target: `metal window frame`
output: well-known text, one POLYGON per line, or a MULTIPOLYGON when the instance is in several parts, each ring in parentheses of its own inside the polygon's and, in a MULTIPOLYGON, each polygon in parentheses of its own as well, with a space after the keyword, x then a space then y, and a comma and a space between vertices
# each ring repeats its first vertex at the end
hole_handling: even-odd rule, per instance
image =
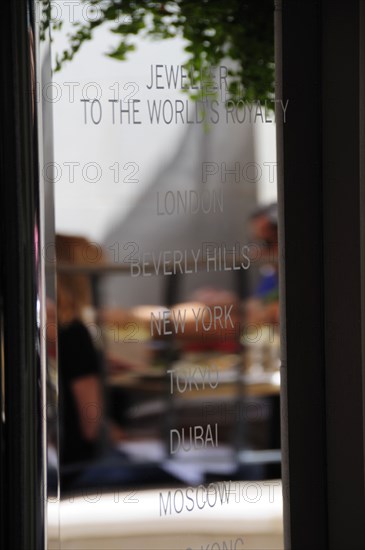
POLYGON ((2 390, 0 394, 1 403, 0 436, 0 466, 1 486, 0 509, 0 539, 2 548, 33 549, 42 550, 45 546, 45 481, 44 384, 45 380, 41 358, 42 338, 39 315, 40 299, 40 249, 36 250, 36 240, 40 236, 39 215, 39 194, 36 111, 34 100, 32 105, 31 30, 33 23, 32 3, 28 0, 6 0, 1 7, 0 27, 1 59, 0 120, 0 166, 1 176, 0 199, 0 293, 2 390))
POLYGON ((363 1, 352 0, 345 3, 338 0, 283 0, 276 3, 276 29, 277 95, 289 101, 287 122, 278 125, 279 217, 282 335, 282 432, 285 548, 357 549, 365 548, 364 407, 364 213, 364 68, 364 18, 363 1))

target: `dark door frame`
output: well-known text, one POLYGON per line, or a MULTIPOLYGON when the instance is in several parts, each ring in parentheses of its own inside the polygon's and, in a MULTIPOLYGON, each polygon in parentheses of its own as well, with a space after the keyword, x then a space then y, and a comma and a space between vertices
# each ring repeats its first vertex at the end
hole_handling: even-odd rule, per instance
POLYGON ((5 0, 1 6, 0 29, 1 54, 0 121, 0 169, 1 173, 0 200, 0 308, 1 345, 0 362, 1 367, 0 470, 1 481, 0 514, 0 543, 2 548, 43 550, 45 543, 45 523, 44 474, 45 470, 43 401, 44 383, 40 358, 42 339, 39 317, 39 298, 40 254, 39 198, 38 163, 36 109, 32 87, 35 79, 34 66, 33 3, 29 0, 5 0))
POLYGON ((282 430, 285 542, 286 549, 365 549, 364 410, 363 341, 364 322, 362 261, 363 257, 364 184, 363 155, 364 138, 363 93, 364 53, 360 55, 364 32, 363 2, 358 0, 343 2, 336 0, 284 0, 276 3, 276 56, 278 97, 289 101, 286 122, 278 125, 279 203, 280 220, 279 237, 280 244, 282 339, 282 430))

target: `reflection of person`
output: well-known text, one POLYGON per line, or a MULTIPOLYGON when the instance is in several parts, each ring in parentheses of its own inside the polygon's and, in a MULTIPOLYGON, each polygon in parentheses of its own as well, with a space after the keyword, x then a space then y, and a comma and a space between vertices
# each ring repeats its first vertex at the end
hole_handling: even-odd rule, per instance
POLYGON ((245 303, 246 322, 259 324, 270 323, 279 323, 279 290, 277 260, 278 245, 277 224, 277 204, 272 204, 256 211, 251 218, 250 223, 253 237, 262 244, 261 258, 268 261, 260 268, 260 278, 253 297, 245 303))
MULTIPOLYGON (((60 389, 61 433, 60 456, 61 464, 89 460, 97 457, 101 449, 103 412, 102 380, 100 356, 94 345, 88 330, 81 320, 82 308, 89 303, 90 295, 90 285, 86 276, 78 274, 59 273, 57 283, 58 321, 59 326, 58 335, 58 346, 60 389)), ((73 237, 56 236, 56 254, 58 262, 72 264, 75 257, 70 262, 70 253, 73 237)))
POLYGON ((101 442, 102 398, 102 391, 99 362, 99 358, 87 329, 80 320, 76 319, 65 326, 59 325, 59 364, 61 409, 63 422, 63 439, 61 445, 61 462, 77 462, 81 460, 87 460, 97 457, 101 442))

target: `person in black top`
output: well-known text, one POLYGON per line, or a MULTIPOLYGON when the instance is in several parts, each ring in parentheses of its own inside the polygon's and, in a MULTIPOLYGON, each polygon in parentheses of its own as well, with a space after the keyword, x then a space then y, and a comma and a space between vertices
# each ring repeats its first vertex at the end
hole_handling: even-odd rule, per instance
MULTIPOLYGON (((60 271, 57 278, 58 350, 59 374, 60 434, 60 462, 61 466, 94 460, 101 454, 104 413, 101 356, 94 344, 88 329, 82 321, 82 311, 84 306, 89 306, 91 299, 90 282, 85 275, 77 273, 65 273, 60 271)), ((63 264, 77 264, 78 260, 74 250, 82 251, 88 243, 85 239, 56 235, 56 253, 59 266, 63 264), (75 247, 75 239, 79 241, 75 247)))
POLYGON ((82 322, 76 319, 70 323, 59 327, 59 341, 58 346, 59 368, 60 406, 62 417, 62 427, 60 455, 61 464, 80 462, 94 459, 98 457, 101 445, 100 436, 102 416, 102 394, 100 360, 99 356, 95 348, 88 330, 82 322))

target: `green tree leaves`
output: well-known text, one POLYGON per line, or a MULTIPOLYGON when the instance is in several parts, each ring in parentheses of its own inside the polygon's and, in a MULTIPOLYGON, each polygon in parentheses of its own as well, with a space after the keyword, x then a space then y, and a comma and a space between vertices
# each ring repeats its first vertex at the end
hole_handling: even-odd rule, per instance
MULTIPOLYGON (((274 89, 274 55, 273 0, 175 0, 161 1, 139 0, 81 0, 81 4, 88 5, 87 12, 89 16, 73 23, 74 30, 68 35, 69 47, 57 57, 55 70, 60 70, 65 63, 71 61, 84 43, 92 38, 94 30, 102 24, 108 22, 112 24, 112 32, 120 37, 119 45, 112 51, 105 53, 113 59, 124 60, 135 50, 134 37, 139 34, 152 39, 167 40, 179 35, 188 42, 185 50, 187 54, 186 65, 196 68, 196 79, 199 79, 199 70, 204 66, 217 66, 230 59, 230 94, 236 99, 264 101, 273 97, 274 89)), ((50 0, 42 0, 43 11, 41 29, 41 37, 50 25, 52 32, 57 31, 63 24, 59 19, 53 20, 50 0)))

